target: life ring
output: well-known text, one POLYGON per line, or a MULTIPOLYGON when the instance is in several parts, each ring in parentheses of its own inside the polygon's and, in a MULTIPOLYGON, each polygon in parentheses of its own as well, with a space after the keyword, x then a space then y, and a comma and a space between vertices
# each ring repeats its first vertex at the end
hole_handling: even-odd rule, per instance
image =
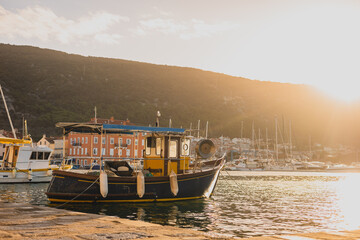
POLYGON ((183 146, 183 150, 186 151, 187 151, 189 147, 188 144, 184 144, 183 146))

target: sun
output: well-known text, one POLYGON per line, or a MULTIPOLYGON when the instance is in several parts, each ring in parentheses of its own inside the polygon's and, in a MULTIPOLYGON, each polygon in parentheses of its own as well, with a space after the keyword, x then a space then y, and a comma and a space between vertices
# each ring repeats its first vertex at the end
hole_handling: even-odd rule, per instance
POLYGON ((338 82, 335 84, 336 83, 331 83, 325 84, 321 86, 316 86, 317 90, 318 89, 330 97, 342 102, 348 103, 359 102, 360 100, 360 90, 359 92, 360 86, 360 82, 356 84, 343 82, 338 82))

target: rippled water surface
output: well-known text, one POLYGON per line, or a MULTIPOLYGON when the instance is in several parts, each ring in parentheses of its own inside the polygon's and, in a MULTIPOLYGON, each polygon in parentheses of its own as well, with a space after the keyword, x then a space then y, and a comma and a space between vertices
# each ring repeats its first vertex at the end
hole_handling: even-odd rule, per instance
MULTIPOLYGON (((229 236, 244 237, 305 232, 310 232, 357 229, 360 225, 360 195, 358 186, 360 182, 360 173, 312 173, 296 172, 292 173, 278 172, 221 172, 220 178, 216 187, 214 194, 211 199, 206 199, 168 203, 120 204, 68 204, 62 207, 71 210, 117 216, 130 219, 137 219, 160 224, 176 226, 223 234, 229 236)), ((0 186, 0 201, 11 202, 29 202, 33 204, 48 205, 45 194, 47 184, 9 184, 0 186)))

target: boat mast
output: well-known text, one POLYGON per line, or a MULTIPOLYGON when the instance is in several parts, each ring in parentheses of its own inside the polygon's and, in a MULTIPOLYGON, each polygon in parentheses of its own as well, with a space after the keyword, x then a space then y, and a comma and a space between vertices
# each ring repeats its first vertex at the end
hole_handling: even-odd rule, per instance
POLYGON ((269 159, 269 154, 268 139, 268 130, 266 127, 266 157, 268 161, 269 159))
POLYGON ((2 97, 5 107, 8 117, 11 127, 14 138, 17 138, 16 135, 12 122, 8 109, 4 95, 2 89, 1 84, 0 86, 0 90, 2 97))
POLYGON ((253 120, 252 127, 252 142, 254 153, 254 158, 256 158, 256 154, 255 143, 255 133, 254 126, 254 122, 253 120))
POLYGON ((278 135, 277 130, 278 126, 276 125, 278 125, 277 121, 277 117, 275 117, 275 145, 276 159, 277 163, 278 161, 278 135))
POLYGON ((207 140, 208 136, 208 128, 209 122, 207 120, 206 127, 206 135, 205 137, 207 140))
POLYGON ((197 137, 199 140, 200 136, 200 120, 198 120, 198 127, 197 131, 198 129, 198 135, 197 137))
POLYGON ((293 157, 292 152, 292 136, 291 123, 291 119, 289 122, 289 143, 290 147, 289 145, 290 150, 289 148, 290 152, 290 159, 294 158, 293 157))

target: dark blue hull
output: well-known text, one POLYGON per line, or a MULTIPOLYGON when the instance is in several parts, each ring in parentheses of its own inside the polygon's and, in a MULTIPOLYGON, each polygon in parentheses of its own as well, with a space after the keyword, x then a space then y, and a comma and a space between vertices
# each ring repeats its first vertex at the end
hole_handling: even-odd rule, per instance
POLYGON ((51 202, 137 202, 168 201, 172 201, 193 199, 205 197, 209 197, 212 193, 215 187, 218 178, 219 172, 223 164, 221 160, 221 164, 212 169, 200 172, 183 174, 179 174, 177 177, 179 191, 175 197, 171 191, 169 177, 145 177, 145 194, 140 198, 137 193, 137 181, 135 176, 125 177, 108 177, 108 195, 104 199, 100 193, 99 177, 95 175, 83 174, 74 172, 62 171, 54 171, 53 176, 46 194, 51 202))

